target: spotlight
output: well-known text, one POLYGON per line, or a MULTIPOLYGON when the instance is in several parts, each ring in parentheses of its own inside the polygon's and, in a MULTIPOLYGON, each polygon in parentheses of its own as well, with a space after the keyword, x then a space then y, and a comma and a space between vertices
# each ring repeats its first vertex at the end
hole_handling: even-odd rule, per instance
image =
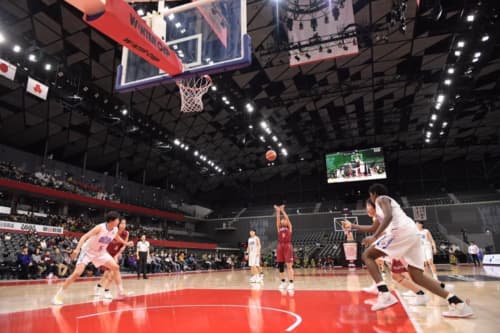
POLYGON ((458 57, 459 56, 461 55, 461 51, 457 50, 454 52, 454 55, 458 57))
POLYGON ((0 34, 0 43, 4 43, 6 39, 5 40, 5 36, 1 33, 0 34))
POLYGON ((21 51, 21 47, 19 45, 15 45, 13 48, 13 51, 17 53, 19 53, 21 51))
POLYGON ((187 151, 189 150, 189 146, 187 144, 184 149, 187 151))
POLYGON ((211 88, 212 91, 217 91, 217 86, 215 85, 214 84, 211 88))
POLYGON ((194 151, 194 156, 198 156, 199 154, 199 152, 198 151, 194 151))
POLYGON ((459 48, 463 48, 465 46, 465 42, 464 41, 460 41, 457 43, 457 47, 459 48))
POLYGON ((448 68, 447 72, 449 73, 447 74, 454 74, 455 71, 454 68, 448 68))
POLYGON ((441 131, 439 134, 442 136, 443 134, 444 136, 444 131, 441 131))
POLYGON ((266 122, 264 121, 263 120, 260 124, 261 128, 266 129, 268 126, 266 122))
POLYGON ((174 14, 170 14, 168 17, 171 22, 175 17, 175 15, 174 14))
POLYGON ((473 58, 472 61, 472 63, 475 63, 479 61, 479 59, 477 58, 473 58))
POLYGON ((434 123, 429 123, 429 127, 433 128, 434 127, 434 123))
POLYGON ((180 22, 176 22, 175 25, 176 28, 180 28, 182 26, 180 22))
POLYGON ((254 111, 254 107, 251 105, 253 104, 247 103, 246 106, 247 111, 250 113, 252 113, 254 111))
POLYGON ((425 141, 426 143, 430 143, 430 139, 428 138, 426 138, 425 141))
POLYGON ((447 127, 448 123, 449 122, 443 122, 442 127, 445 128, 447 127))
POLYGON ((259 139, 263 142, 265 142, 265 138, 262 136, 260 136, 259 139))
POLYGON ((489 35, 487 34, 485 34, 481 39, 482 42, 485 42, 489 40, 489 35))
POLYGON ((52 65, 48 63, 44 65, 46 66, 44 67, 46 71, 50 71, 52 69, 52 65))
POLYGON ((450 84, 451 86, 451 81, 452 83, 451 79, 445 79, 444 82, 444 84, 449 86, 450 84))
POLYGON ((433 121, 435 121, 437 119, 437 115, 436 114, 432 114, 431 119, 433 121))
POLYGON ((275 136, 272 136, 272 140, 275 142, 279 141, 277 140, 279 139, 275 136))
POLYGON ((125 108, 121 110, 121 114, 124 116, 126 116, 128 114, 128 110, 129 109, 125 108))
POLYGON ((474 20, 474 15, 470 14, 472 15, 468 15, 466 19, 468 23, 469 22, 473 22, 474 20))
POLYGON ((443 94, 439 94, 441 95, 438 95, 437 100, 438 103, 442 103, 444 101, 445 97, 443 94))
POLYGON ((312 18, 310 22, 312 30, 315 32, 316 32, 317 28, 318 25, 317 20, 316 18, 312 18))
POLYGON ((36 56, 33 54, 29 54, 28 59, 28 60, 32 62, 36 62, 36 56))
POLYGON ((474 58, 479 58, 481 56, 481 52, 475 52, 474 54, 474 58))
POLYGON ((432 133, 429 131, 426 132, 426 137, 429 138, 431 137, 432 133))
POLYGON ((180 145, 180 141, 177 139, 175 139, 174 142, 175 145, 179 146, 180 145))
POLYGON ((253 125, 249 125, 248 127, 249 129, 253 129, 253 125))

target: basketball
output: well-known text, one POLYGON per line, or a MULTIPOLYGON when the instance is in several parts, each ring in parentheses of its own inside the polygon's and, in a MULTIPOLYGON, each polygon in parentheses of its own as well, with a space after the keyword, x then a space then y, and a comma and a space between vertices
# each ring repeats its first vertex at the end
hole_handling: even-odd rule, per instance
POLYGON ((275 161, 277 157, 277 153, 273 150, 269 150, 267 151, 265 156, 267 160, 273 162, 271 161, 275 161))

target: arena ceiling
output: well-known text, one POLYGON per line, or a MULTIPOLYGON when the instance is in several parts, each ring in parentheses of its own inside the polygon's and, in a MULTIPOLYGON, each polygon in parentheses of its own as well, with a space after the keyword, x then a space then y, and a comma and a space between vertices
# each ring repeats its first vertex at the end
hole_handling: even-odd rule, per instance
POLYGON ((437 1, 422 1, 423 7, 417 11, 415 1, 408 1, 406 31, 402 33, 399 21, 392 25, 388 17, 394 1, 354 0, 355 20, 358 26, 360 52, 356 55, 299 67, 289 67, 285 36, 287 27, 276 25, 274 0, 248 0, 248 28, 253 44, 253 59, 251 67, 213 76, 218 91, 209 91, 205 97, 205 111, 198 114, 181 114, 178 88, 174 85, 164 85, 128 93, 118 93, 113 90, 116 68, 121 58, 121 46, 83 23, 81 13, 60 0, 5 0, 0 2, 0 31, 6 39, 0 46, 1 57, 19 65, 16 81, 0 78, 0 137, 2 142, 17 148, 39 154, 46 152, 55 159, 82 166, 84 158, 89 169, 114 174, 118 162, 120 173, 140 182, 145 169, 148 184, 163 185, 165 181, 189 184, 190 191, 207 190, 255 179, 262 181, 278 175, 306 173, 324 166, 324 153, 360 148, 383 146, 389 161, 400 165, 460 159, 500 158, 500 85, 500 21, 497 1, 471 1, 441 0, 443 12, 437 21, 437 1), (270 141, 261 142, 263 120, 289 153, 287 157, 281 155, 273 166, 263 159, 270 141), (42 101, 25 93, 24 83, 27 73, 45 82, 51 87, 48 101, 42 101), (429 128, 437 96, 442 93, 446 95, 446 101, 435 124, 440 130, 429 128), (193 155, 196 149, 225 171, 220 173, 193 155), (467 43, 459 57, 455 56, 458 41, 467 43), (190 147, 188 151, 174 144, 175 138, 190 147), (16 53, 11 50, 16 43, 23 47, 23 52, 16 53), (36 54, 37 62, 29 62, 28 53, 36 54), (222 95, 230 100, 234 110, 222 101, 222 95), (251 103, 255 112, 247 113, 246 103, 251 103), (430 142, 425 142, 429 129, 433 132, 430 142), (44 70, 44 63, 52 63, 51 71, 44 70), (453 80, 449 87, 443 83, 448 76, 453 80), (477 61, 471 62, 477 52, 482 52, 477 61), (455 68, 455 74, 448 75, 449 67, 455 68), (474 15, 473 21, 466 20, 468 15, 474 15))

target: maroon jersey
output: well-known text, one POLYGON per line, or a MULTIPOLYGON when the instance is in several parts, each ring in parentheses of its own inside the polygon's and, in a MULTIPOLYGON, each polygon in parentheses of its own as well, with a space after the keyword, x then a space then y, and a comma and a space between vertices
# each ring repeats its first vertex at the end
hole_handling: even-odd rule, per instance
MULTIPOLYGON (((112 240, 111 244, 110 242, 107 248, 107 252, 112 256, 115 256, 120 250, 124 245, 121 243, 115 240, 112 240)), ((125 230, 118 234, 123 240, 126 240, 129 234, 129 232, 125 230)))
POLYGON ((291 233, 289 228, 287 227, 280 227, 278 234, 278 242, 282 244, 289 243, 291 243, 291 233))

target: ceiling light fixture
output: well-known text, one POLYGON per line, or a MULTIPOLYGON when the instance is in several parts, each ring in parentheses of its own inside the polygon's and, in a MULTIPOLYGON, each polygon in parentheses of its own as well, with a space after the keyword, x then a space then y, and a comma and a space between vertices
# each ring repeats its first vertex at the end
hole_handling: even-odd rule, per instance
POLYGON ((444 101, 445 97, 443 94, 441 94, 437 96, 437 101, 438 103, 442 103, 444 101))
POLYGON ((0 34, 0 43, 4 43, 6 39, 5 40, 5 36, 1 33, 0 34))
POLYGON ((454 74, 455 70, 454 68, 448 68, 447 72, 449 73, 447 74, 454 74))
POLYGON ((465 46, 465 42, 464 41, 460 41, 457 43, 457 47, 459 48, 463 48, 465 46))
POLYGON ((455 57, 456 55, 458 58, 461 54, 461 51, 457 50, 454 52, 455 57))
POLYGON ((18 45, 14 45, 13 50, 14 52, 19 53, 21 51, 21 47, 18 45))
POLYGON ((28 60, 32 62, 36 62, 36 56, 33 54, 29 54, 28 59, 28 60))
POLYGON ((180 145, 180 141, 177 139, 175 139, 174 142, 175 145, 179 146, 180 145))
POLYGON ((485 34, 481 39, 482 42, 485 42, 489 40, 489 35, 487 34, 485 34))
POLYGON ((45 67, 44 67, 46 71, 50 71, 52 69, 52 65, 49 63, 45 64, 45 67))
POLYGON ((451 86, 452 81, 449 79, 445 79, 444 82, 444 84, 449 86, 450 84, 451 86))
POLYGON ((436 114, 432 114, 431 116, 431 120, 435 121, 437 119, 437 115, 436 114))
POLYGON ((475 17, 473 17, 475 16, 471 14, 466 17, 467 22, 473 22, 475 17))

